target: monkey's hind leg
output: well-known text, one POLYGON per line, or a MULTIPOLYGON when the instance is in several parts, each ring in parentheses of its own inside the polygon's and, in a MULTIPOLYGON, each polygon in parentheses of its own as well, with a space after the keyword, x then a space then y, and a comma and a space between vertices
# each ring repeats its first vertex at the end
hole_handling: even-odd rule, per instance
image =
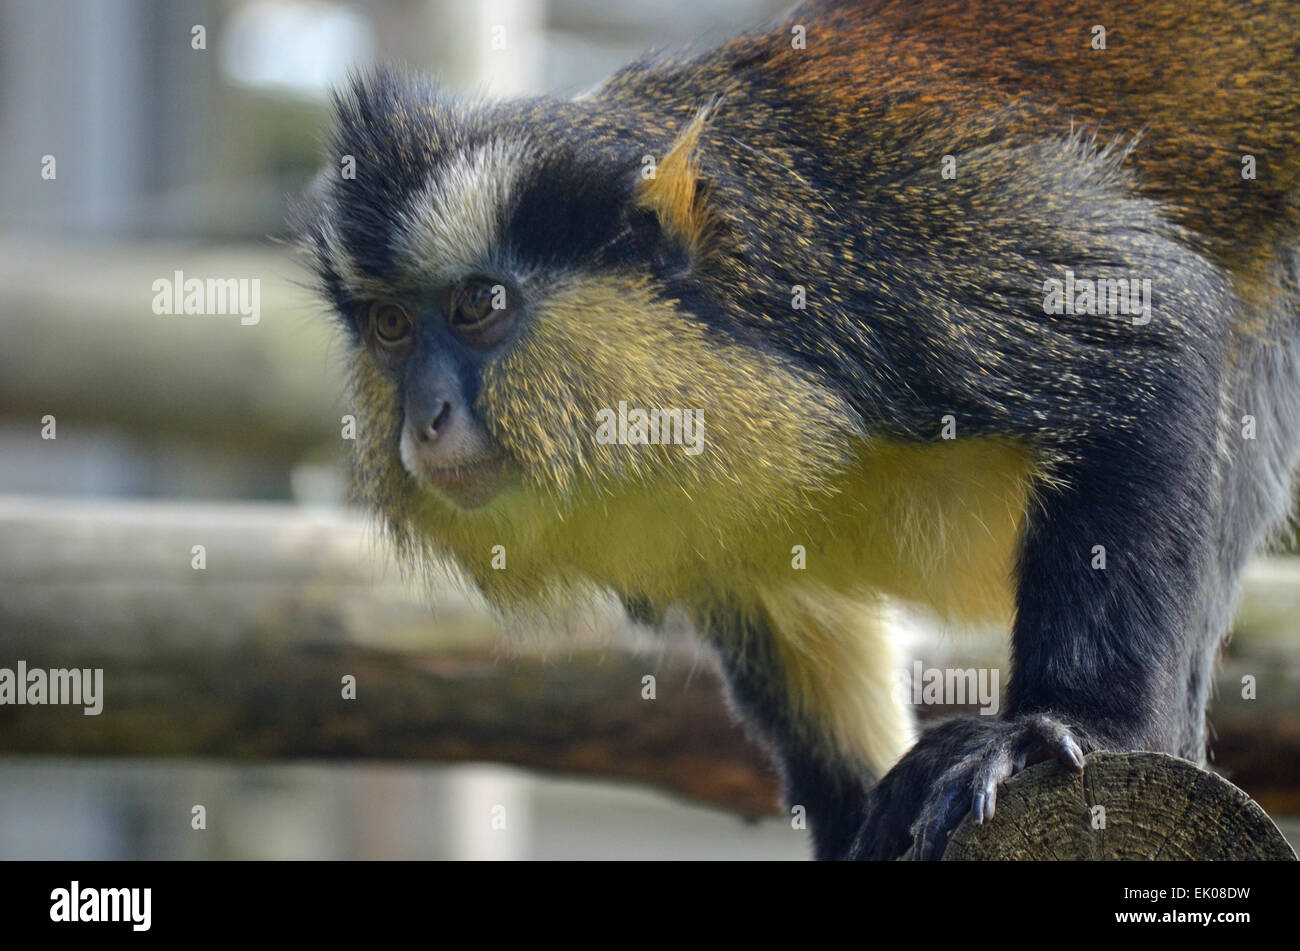
POLYGON ((780 766, 787 805, 792 812, 802 806, 818 859, 845 859, 863 821, 866 796, 872 785, 884 775, 913 740, 911 712, 894 695, 896 659, 881 618, 880 603, 842 596, 822 589, 803 587, 761 594, 759 609, 723 611, 708 623, 711 638, 721 658, 731 698, 780 766))

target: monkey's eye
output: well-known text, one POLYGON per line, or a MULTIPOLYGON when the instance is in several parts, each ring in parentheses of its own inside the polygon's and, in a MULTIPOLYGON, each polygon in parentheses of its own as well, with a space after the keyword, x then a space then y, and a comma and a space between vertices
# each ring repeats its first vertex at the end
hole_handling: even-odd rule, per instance
POLYGON ((514 309, 505 285, 480 279, 469 281, 454 287, 449 291, 446 309, 449 329, 463 343, 476 348, 489 347, 503 340, 513 324, 514 309))
POLYGON ((411 338, 413 325, 405 310, 398 305, 387 302, 378 302, 371 305, 369 314, 370 330, 377 343, 388 348, 400 348, 411 338))

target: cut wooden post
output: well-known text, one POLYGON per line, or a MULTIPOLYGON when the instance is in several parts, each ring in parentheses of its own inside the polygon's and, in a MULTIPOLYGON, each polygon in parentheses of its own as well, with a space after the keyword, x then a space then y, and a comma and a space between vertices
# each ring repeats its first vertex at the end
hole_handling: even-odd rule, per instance
POLYGON ((978 826, 968 815, 954 831, 943 860, 1296 860, 1296 855, 1265 811, 1234 784, 1185 760, 1165 754, 1144 752, 1123 754, 1095 753, 1087 756, 1083 775, 1072 773, 1055 764, 1039 764, 1012 778, 999 789, 996 813, 989 822, 978 826))

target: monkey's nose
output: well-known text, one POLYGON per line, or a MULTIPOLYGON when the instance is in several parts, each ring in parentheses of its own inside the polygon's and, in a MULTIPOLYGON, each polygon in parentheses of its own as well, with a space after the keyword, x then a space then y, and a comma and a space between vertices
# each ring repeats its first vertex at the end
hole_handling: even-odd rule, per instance
POLYGON ((416 427, 416 431, 419 439, 422 443, 432 443, 437 439, 441 430, 445 429, 452 411, 451 403, 444 401, 434 416, 422 426, 416 427))

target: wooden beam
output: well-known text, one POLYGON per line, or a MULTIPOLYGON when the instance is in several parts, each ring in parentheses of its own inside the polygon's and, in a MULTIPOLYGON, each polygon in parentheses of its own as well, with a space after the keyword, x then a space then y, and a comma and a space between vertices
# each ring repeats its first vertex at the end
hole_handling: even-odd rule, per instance
MULTIPOLYGON (((0 706, 0 752, 84 755, 493 761, 576 774, 647 783, 751 817, 776 810, 776 780, 765 758, 729 717, 713 662, 682 638, 650 637, 609 603, 560 627, 558 640, 525 630, 508 639, 490 612, 447 571, 433 570, 422 586, 405 580, 386 560, 363 520, 335 511, 264 505, 197 505, 0 498, 0 666, 104 668, 104 714, 88 717, 71 708, 0 706), (342 699, 342 677, 356 677, 356 700, 342 699), (642 699, 647 675, 654 677, 654 699, 642 699), (202 545, 206 568, 194 569, 195 546, 202 545)), ((1258 618, 1242 627, 1232 645, 1211 714, 1216 765, 1273 812, 1300 812, 1300 727, 1295 630, 1300 573, 1290 561, 1265 562, 1247 581, 1246 610, 1273 614, 1274 626, 1258 618), (1243 696, 1242 677, 1255 677, 1254 700, 1243 696)), ((1003 645, 996 635, 959 641, 926 634, 909 651, 935 666, 1003 666, 1003 645)), ((920 714, 961 712, 921 707, 920 714)))

